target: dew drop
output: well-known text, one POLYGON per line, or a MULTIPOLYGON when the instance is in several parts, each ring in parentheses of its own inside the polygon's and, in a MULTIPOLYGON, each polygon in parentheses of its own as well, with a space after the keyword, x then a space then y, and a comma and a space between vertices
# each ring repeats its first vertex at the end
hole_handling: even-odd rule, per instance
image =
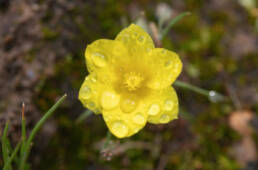
POLYGON ((146 51, 148 54, 151 50, 151 48, 147 48, 146 51))
POLYGON ((126 43, 129 41, 130 37, 128 34, 124 34, 123 38, 122 36, 122 40, 125 44, 126 43))
POLYGON ((128 127, 123 123, 119 121, 117 121, 113 123, 111 129, 111 130, 116 136, 121 138, 126 136, 128 132, 128 127))
POLYGON ((153 104, 149 107, 148 114, 153 116, 158 114, 160 112, 160 108, 158 104, 153 104))
POLYGON ((135 32, 133 35, 133 38, 136 38, 138 35, 139 34, 135 32))
POLYGON ((159 122, 162 123, 167 123, 171 120, 170 119, 169 115, 165 114, 162 114, 160 117, 159 122))
POLYGON ((179 70, 180 66, 180 64, 178 63, 174 63, 173 66, 173 70, 177 72, 179 70))
POLYGON ((91 90, 88 86, 84 86, 81 90, 81 94, 84 100, 85 98, 86 100, 90 98, 91 96, 91 90))
MULTIPOLYGON (((119 56, 123 55, 123 49, 122 45, 118 44, 120 45, 117 44, 113 49, 113 54, 117 55, 115 56, 119 56)), ((112 57, 111 60, 111 62, 114 62, 114 57, 112 57)))
POLYGON ((171 60, 169 60, 165 62, 165 68, 168 69, 172 68, 172 64, 173 65, 171 60))
POLYGON ((220 94, 215 91, 211 90, 210 92, 209 90, 209 96, 208 96, 210 101, 215 103, 221 101, 225 100, 224 99, 224 97, 220 94))
POLYGON ((144 124, 146 121, 145 117, 140 113, 137 113, 133 118, 133 122, 140 125, 144 124))
POLYGON ((90 101, 92 102, 88 102, 90 103, 88 104, 90 109, 95 109, 96 106, 94 102, 90 101))
POLYGON ((105 60, 107 60, 106 56, 100 53, 93 53, 92 55, 92 59, 95 65, 99 67, 104 67, 106 65, 107 61, 105 60))
POLYGON ((161 52, 164 56, 167 52, 167 51, 163 49, 161 52))
POLYGON ((92 81, 90 82, 95 83, 97 81, 97 77, 96 73, 92 73, 89 79, 89 81, 92 81))
POLYGON ((137 50, 137 48, 136 47, 132 47, 131 50, 134 54, 137 50))
POLYGON ((125 99, 121 101, 121 105, 120 106, 122 111, 126 113, 129 113, 135 110, 136 108, 136 101, 135 101, 132 99, 128 99, 130 98, 126 99, 125 99))
POLYGON ((141 35, 141 36, 138 37, 138 42, 142 44, 143 43, 145 42, 145 37, 141 35))
POLYGON ((94 84, 97 80, 95 77, 92 77, 91 80, 94 84))
POLYGON ((97 110, 97 106, 96 105, 93 101, 89 100, 87 101, 87 105, 86 105, 88 109, 89 109, 94 112, 97 110))
POLYGON ((119 103, 120 99, 120 98, 115 92, 111 91, 106 91, 102 94, 101 99, 101 101, 100 101, 103 108, 108 110, 111 109, 115 108, 119 103))
POLYGON ((171 100, 166 100, 164 103, 164 110, 169 111, 171 111, 172 110, 174 106, 174 102, 171 100))

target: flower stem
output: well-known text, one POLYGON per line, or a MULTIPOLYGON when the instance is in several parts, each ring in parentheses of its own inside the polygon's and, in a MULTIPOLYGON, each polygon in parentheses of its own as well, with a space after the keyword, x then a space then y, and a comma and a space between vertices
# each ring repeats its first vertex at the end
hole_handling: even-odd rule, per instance
POLYGON ((111 139, 111 134, 109 130, 108 129, 105 142, 103 146, 102 150, 106 149, 111 139))
POLYGON ((210 91, 208 90, 203 89, 198 87, 185 82, 183 82, 179 80, 178 80, 174 82, 175 87, 176 86, 190 90, 202 95, 208 97, 210 101, 215 102, 217 102, 227 100, 227 97, 224 96, 220 94, 215 91, 211 90, 210 91))
POLYGON ((185 82, 179 81, 181 80, 176 80, 174 83, 175 86, 181 87, 186 89, 191 90, 195 92, 208 97, 209 95, 209 91, 207 90, 205 90, 196 86, 190 84, 185 82))
POLYGON ((89 116, 93 114, 94 113, 90 110, 87 110, 85 111, 81 114, 80 115, 76 120, 77 125, 78 124, 82 122, 84 120, 89 116))

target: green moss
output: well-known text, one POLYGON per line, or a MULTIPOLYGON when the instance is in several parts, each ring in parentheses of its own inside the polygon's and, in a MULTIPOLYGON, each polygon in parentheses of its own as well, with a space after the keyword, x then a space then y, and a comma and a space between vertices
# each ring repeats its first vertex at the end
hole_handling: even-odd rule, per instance
POLYGON ((56 39, 59 35, 59 33, 55 31, 50 29, 51 28, 43 27, 42 28, 43 38, 47 40, 52 40, 56 39))

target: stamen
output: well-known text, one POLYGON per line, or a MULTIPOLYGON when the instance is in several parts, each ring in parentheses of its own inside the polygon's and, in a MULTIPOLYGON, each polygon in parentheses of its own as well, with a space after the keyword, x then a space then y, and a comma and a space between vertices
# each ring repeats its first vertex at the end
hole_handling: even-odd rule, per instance
POLYGON ((129 91, 133 91, 139 88, 140 86, 141 88, 142 82, 144 79, 141 74, 133 72, 128 72, 130 73, 126 73, 124 76, 124 81, 123 83, 129 91))

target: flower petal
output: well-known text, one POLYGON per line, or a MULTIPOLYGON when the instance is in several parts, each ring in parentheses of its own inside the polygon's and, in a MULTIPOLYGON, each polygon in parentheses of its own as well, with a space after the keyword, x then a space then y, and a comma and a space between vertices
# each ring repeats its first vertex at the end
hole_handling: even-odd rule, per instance
POLYGON ((112 76, 113 72, 112 68, 115 62, 116 64, 116 60, 124 56, 128 56, 128 52, 127 50, 121 42, 117 41, 104 39, 100 39, 95 41, 89 45, 87 47, 85 53, 87 68, 90 73, 94 72, 98 75, 102 76, 98 76, 102 81, 110 80, 110 78, 114 78, 116 76, 112 76), (103 78, 107 79, 103 80, 103 78))
POLYGON ((149 88, 156 89, 161 89, 167 87, 173 83, 176 79, 180 73, 182 69, 182 63, 178 55, 175 53, 171 51, 161 48, 155 48, 149 53, 148 60, 150 60, 149 65, 150 69, 152 77, 151 78, 147 85, 149 88))
POLYGON ((78 98, 82 103, 84 106, 98 114, 99 113, 100 113, 103 108, 102 109, 101 102, 101 96, 104 91, 112 91, 111 87, 112 87, 110 82, 107 82, 104 84, 100 81, 97 80, 97 77, 95 73, 92 73, 86 77, 80 89, 78 98))
POLYGON ((103 117, 109 129, 116 137, 121 138, 128 137, 136 133, 144 127, 146 123, 148 118, 147 117, 148 115, 144 111, 146 110, 145 105, 143 105, 133 97, 129 96, 122 96, 119 105, 119 107, 117 107, 113 110, 104 110, 103 113, 103 117))
POLYGON ((141 57, 143 55, 147 52, 154 48, 154 44, 151 38, 148 33, 145 32, 141 27, 134 24, 131 24, 130 26, 124 29, 119 33, 115 39, 117 41, 123 42, 123 43, 129 51, 130 55, 133 56, 137 55, 137 57, 141 57))
POLYGON ((166 88, 161 90, 153 90, 151 94, 145 101, 147 103, 149 103, 148 106, 147 112, 148 116, 148 122, 155 124, 158 124, 167 123, 172 120, 177 118, 178 114, 178 100, 177 95, 173 87, 170 86, 166 88))

